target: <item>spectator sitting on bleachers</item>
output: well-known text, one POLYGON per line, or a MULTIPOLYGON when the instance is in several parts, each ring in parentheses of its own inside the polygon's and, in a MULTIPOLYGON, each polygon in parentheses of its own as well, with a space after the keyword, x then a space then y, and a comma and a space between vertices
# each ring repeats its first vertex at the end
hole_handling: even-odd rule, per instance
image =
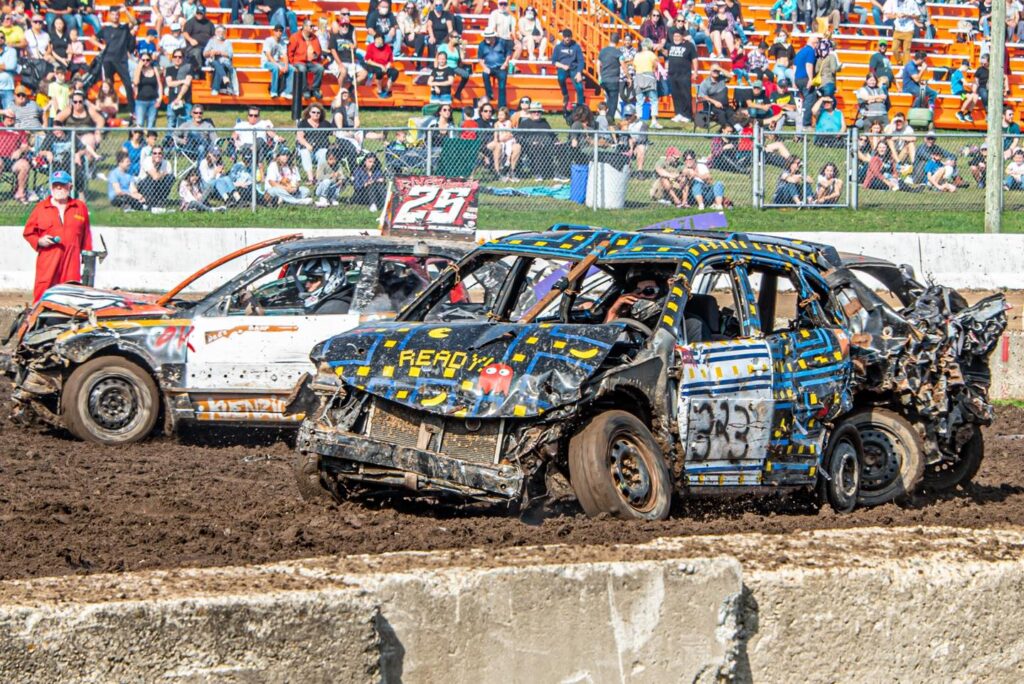
POLYGON ((169 23, 169 32, 161 36, 157 46, 160 54, 159 65, 165 69, 173 64, 173 55, 176 50, 185 50, 188 46, 181 29, 183 25, 178 21, 169 23))
POLYGON ((17 50, 22 50, 27 46, 27 42, 25 38, 24 23, 24 15, 20 15, 18 21, 15 20, 15 14, 12 10, 3 14, 2 22, 0 20, 0 34, 4 35, 8 45, 17 50))
MULTIPOLYGON (((565 28, 562 32, 562 39, 553 48, 551 58, 556 67, 556 74, 563 100, 563 110, 567 113, 572 107, 567 84, 572 83, 576 96, 575 105, 585 104, 582 70, 584 66, 584 59, 581 47, 573 38, 571 30, 565 28)), ((658 58, 652 51, 650 39, 644 39, 644 44, 649 45, 646 49, 647 54, 641 59, 646 72, 648 66, 652 75, 658 58)), ((642 58, 639 53, 634 59, 634 64, 642 58)), ((656 97, 652 108, 656 109, 656 97)))
POLYGON ((204 51, 208 42, 214 37, 215 25, 206 15, 206 10, 204 6, 198 4, 195 16, 186 22, 184 29, 184 39, 189 44, 185 52, 186 59, 192 64, 193 74, 200 74, 204 62, 204 51))
POLYGON ((965 81, 970 69, 970 61, 965 59, 961 61, 957 69, 953 71, 950 81, 951 94, 960 98, 961 103, 955 117, 962 122, 973 122, 972 112, 980 99, 974 91, 975 85, 969 86, 965 81))
POLYGON ((261 52, 261 67, 271 72, 271 78, 269 94, 270 98, 292 98, 292 82, 294 70, 287 62, 287 48, 283 40, 283 28, 275 25, 272 29, 271 35, 263 40, 261 52))
POLYGON ((427 28, 420 11, 415 2, 409 1, 405 5, 402 11, 397 14, 398 27, 402 34, 404 46, 410 48, 412 56, 422 57, 427 48, 427 28))
POLYGON ((687 0, 684 6, 684 11, 679 14, 677 18, 682 17, 685 28, 696 46, 704 45, 708 56, 713 55, 713 44, 709 35, 706 30, 707 22, 707 16, 694 10, 694 0, 687 0))
POLYGON ((180 0, 152 0, 151 5, 150 21, 158 36, 161 35, 164 25, 179 22, 183 19, 182 4, 180 0))
POLYGON ((769 47, 767 52, 770 59, 777 61, 785 56, 786 59, 786 65, 791 67, 796 53, 789 39, 789 33, 782 27, 780 26, 775 29, 775 33, 772 44, 769 47))
POLYGON ((286 0, 256 0, 249 5, 265 12, 271 26, 280 26, 284 28, 286 38, 298 32, 298 27, 297 14, 288 8, 286 0))
POLYGON ((70 105, 71 90, 67 80, 67 71, 65 67, 58 65, 47 79, 45 90, 47 98, 46 108, 43 119, 47 123, 51 122, 58 113, 70 105))
POLYGON ((309 189, 301 185, 301 176, 299 172, 291 163, 291 154, 287 147, 281 146, 277 149, 275 158, 268 166, 266 174, 266 192, 269 198, 279 204, 307 205, 312 203, 309 189))
MULTIPOLYGON (((855 23, 861 25, 865 25, 869 22, 867 20, 868 13, 866 9, 858 5, 856 0, 841 0, 841 5, 842 13, 846 21, 855 23), (853 19, 852 14, 858 14, 857 18, 853 19)), ((863 35, 862 31, 859 27, 856 31, 857 35, 863 35)))
POLYGON ((343 10, 339 16, 331 24, 327 42, 329 52, 331 59, 326 71, 336 77, 340 87, 353 83, 357 84, 365 82, 368 74, 362 58, 356 48, 356 35, 355 28, 351 22, 348 10, 343 10))
POLYGON ((717 64, 712 64, 709 75, 705 78, 698 87, 697 94, 698 102, 704 104, 711 120, 715 121, 722 126, 727 126, 731 125, 734 112, 729 103, 727 82, 728 77, 717 64))
POLYGON ((767 44, 761 41, 750 48, 747 57, 747 70, 750 76, 756 79, 764 79, 766 74, 770 72, 767 54, 767 44))
POLYGON ((838 30, 840 19, 840 4, 839 0, 815 0, 815 16, 818 32, 828 34, 838 30))
POLYGON ((183 23, 186 23, 196 16, 201 0, 182 0, 182 5, 183 23))
POLYGON ((381 98, 389 98, 391 94, 390 89, 400 73, 394 66, 394 57, 391 45, 387 44, 382 33, 377 33, 373 38, 373 43, 367 47, 364 62, 365 69, 369 75, 373 76, 377 83, 377 96, 381 98))
POLYGON ((236 95, 233 84, 235 73, 233 63, 233 46, 225 39, 225 29, 223 25, 218 25, 215 29, 214 36, 207 43, 203 51, 203 55, 207 62, 213 69, 213 79, 211 85, 211 95, 218 96, 222 90, 229 95, 236 95))
POLYGON ((375 35, 381 35, 384 43, 391 47, 393 55, 400 55, 403 39, 396 16, 391 12, 390 0, 380 0, 368 13, 366 18, 367 38, 367 46, 373 45, 375 35))
POLYGON ((352 199, 353 204, 368 205, 371 212, 376 212, 385 202, 387 191, 387 180, 375 155, 367 154, 361 164, 357 165, 353 172, 352 183, 354 191, 352 199))
POLYGON ((641 37, 650 40, 652 44, 652 49, 656 52, 660 51, 666 45, 668 27, 662 17, 659 9, 653 9, 641 25, 639 31, 641 37))
POLYGON ((736 38, 733 26, 735 22, 733 15, 729 12, 724 2, 720 0, 714 4, 715 13, 709 16, 709 34, 714 47, 714 55, 729 57, 735 48, 736 38))
POLYGON ((518 59, 522 46, 517 42, 516 23, 516 16, 509 11, 508 0, 497 0, 497 8, 490 13, 485 31, 490 31, 494 33, 498 41, 503 45, 505 52, 512 61, 518 59))
POLYGON ((484 86, 487 98, 492 101, 496 100, 499 107, 507 107, 507 89, 508 67, 512 58, 507 49, 507 44, 499 40, 492 29, 486 29, 483 41, 478 47, 477 55, 482 65, 484 86))
POLYGON ((746 100, 747 113, 750 118, 759 122, 765 122, 773 116, 773 108, 768 96, 766 95, 763 82, 759 80, 756 80, 751 83, 751 96, 746 100))
POLYGON ((732 15, 733 19, 732 29, 736 38, 742 45, 746 45, 749 41, 746 34, 742 17, 742 9, 738 0, 724 0, 727 11, 732 15))
POLYGON ((119 151, 116 157, 116 167, 110 171, 108 178, 108 199, 112 206, 129 211, 145 211, 149 208, 145 203, 145 198, 138 190, 135 183, 135 178, 129 173, 130 160, 127 152, 119 151))
POLYGON ((16 125, 22 130, 28 131, 43 128, 45 113, 35 100, 33 90, 23 85, 19 85, 15 91, 15 103, 12 110, 16 118, 16 125))
POLYGON ((454 80, 454 74, 452 69, 448 66, 446 53, 442 51, 437 51, 434 60, 434 64, 428 78, 427 84, 430 94, 429 102, 433 104, 449 104, 453 101, 451 93, 454 80))
POLYGON ((843 118, 843 113, 836 109, 836 100, 826 95, 814 102, 814 139, 814 144, 820 147, 846 147, 846 137, 840 133, 846 133, 846 122, 843 118))
MULTIPOLYGON (((972 89, 978 96, 980 105, 987 114, 988 100, 988 82, 990 73, 989 64, 989 57, 987 53, 982 53, 979 58, 979 66, 974 72, 974 79, 972 89)), ((1004 79, 1004 84, 1008 84, 1009 79, 1004 79)))
POLYGON ((454 18, 451 12, 447 11, 443 0, 434 0, 433 7, 426 17, 427 27, 427 43, 428 53, 431 57, 435 56, 439 47, 444 44, 449 33, 455 32, 454 18))
POLYGON ((305 19, 300 30, 290 36, 288 46, 288 61, 295 69, 295 78, 299 78, 299 91, 301 96, 305 98, 322 99, 321 86, 324 70, 320 60, 322 53, 321 44, 314 31, 312 21, 305 19), (312 75, 312 84, 309 83, 308 75, 312 75))
MULTIPOLYGON (((465 60, 462 49, 462 42, 460 36, 455 33, 450 33, 444 45, 438 47, 438 52, 443 52, 447 57, 447 66, 452 70, 453 78, 459 78, 458 85, 454 87, 453 96, 455 100, 460 100, 464 89, 472 73, 471 65, 465 60)), ((482 56, 478 54, 478 58, 483 60, 482 56)))
POLYGON ((1005 168, 1004 181, 1004 185, 1007 190, 1024 190, 1024 149, 1017 148, 1014 152, 1011 160, 1005 168))
POLYGON ((881 29, 887 28, 891 29, 893 25, 893 21, 884 18, 884 10, 885 0, 870 0, 872 18, 875 25, 881 29))
POLYGON ((894 75, 891 62, 886 55, 888 46, 888 41, 884 39, 878 41, 878 48, 871 56, 868 67, 870 73, 872 73, 878 78, 878 86, 888 91, 894 81, 894 75))
POLYGON ((934 108, 935 103, 938 93, 927 85, 927 81, 924 77, 924 70, 928 53, 921 51, 917 51, 911 60, 907 62, 902 71, 902 92, 913 96, 915 101, 914 106, 921 106, 916 103, 918 99, 926 100, 928 108, 934 108))
POLYGON ((795 119, 798 109, 795 96, 788 78, 779 79, 777 91, 771 95, 771 116, 763 121, 763 126, 769 130, 781 130, 791 118, 795 119))
POLYGON ((879 86, 878 78, 872 73, 868 73, 863 86, 855 92, 858 103, 858 121, 862 125, 878 122, 883 126, 889 122, 888 114, 889 100, 887 93, 879 86))
POLYGON ((519 44, 530 62, 544 61, 548 51, 548 43, 547 34, 537 16, 535 7, 527 7, 523 16, 519 18, 518 27, 519 44))

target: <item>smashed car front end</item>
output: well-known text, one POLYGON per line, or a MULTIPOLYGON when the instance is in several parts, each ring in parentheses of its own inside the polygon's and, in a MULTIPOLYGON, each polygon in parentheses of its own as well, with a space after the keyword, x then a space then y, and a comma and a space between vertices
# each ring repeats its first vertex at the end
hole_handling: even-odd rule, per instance
POLYGON ((908 269, 865 257, 837 269, 829 278, 835 287, 846 291, 845 305, 853 334, 851 340, 855 373, 854 388, 860 405, 885 405, 897 411, 913 423, 923 441, 927 464, 956 460, 963 446, 971 439, 978 427, 991 423, 994 413, 987 394, 991 382, 989 358, 1005 328, 1007 304, 1003 295, 992 295, 970 306, 957 291, 937 284, 921 285, 908 269), (893 301, 884 301, 867 282, 875 280, 893 301))
POLYGON ((325 342, 312 351, 318 372, 309 385, 318 399, 299 433, 298 451, 318 454, 321 471, 328 479, 402 488, 421 494, 445 494, 482 501, 511 501, 529 494, 530 484, 545 473, 544 465, 556 459, 583 413, 579 408, 594 399, 597 383, 591 382, 624 330, 617 324, 508 324, 495 323, 393 324, 356 330, 325 342))

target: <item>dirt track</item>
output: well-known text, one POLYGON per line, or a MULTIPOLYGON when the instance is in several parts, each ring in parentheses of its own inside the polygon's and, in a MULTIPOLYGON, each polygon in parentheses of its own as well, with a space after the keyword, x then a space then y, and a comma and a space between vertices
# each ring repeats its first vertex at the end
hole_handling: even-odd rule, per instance
MULTIPOLYGON (((632 543, 663 536, 744 532, 787 533, 810 529, 904 525, 943 525, 972 528, 1024 525, 1024 409, 1001 408, 996 424, 986 432, 987 454, 976 484, 968 490, 941 499, 925 498, 907 509, 891 505, 839 517, 827 511, 814 515, 796 512, 777 502, 723 501, 688 502, 678 506, 672 519, 658 523, 630 524, 612 520, 588 520, 568 502, 530 525, 504 516, 433 510, 409 503, 374 502, 310 505, 299 500, 290 476, 290 449, 280 441, 261 445, 210 447, 163 439, 120 450, 82 444, 61 433, 39 433, 0 421, 0 580, 23 577, 191 566, 242 564, 321 555, 471 547, 492 548, 549 543, 583 544, 632 543)), ((8 384, 4 380, 0 398, 6 414, 8 384)))

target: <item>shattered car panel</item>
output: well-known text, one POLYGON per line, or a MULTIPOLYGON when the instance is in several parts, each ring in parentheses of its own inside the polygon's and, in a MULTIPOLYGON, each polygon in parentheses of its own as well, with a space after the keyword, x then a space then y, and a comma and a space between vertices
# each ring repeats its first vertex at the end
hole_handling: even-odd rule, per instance
MULTIPOLYGON (((300 239, 293 235, 254 245, 214 262, 163 296, 94 289, 72 284, 52 288, 23 318, 8 347, 12 349, 10 373, 15 377, 15 415, 63 425, 68 404, 62 389, 78 367, 100 357, 127 359, 150 375, 158 388, 167 430, 181 420, 297 425, 303 415, 286 410, 299 379, 316 370, 309 365, 309 349, 322 339, 367 321, 394 316, 394 312, 447 266, 468 250, 458 243, 439 242, 430 246, 413 239, 378 237, 300 239), (203 274, 231 259, 265 249, 247 268, 200 299, 189 300, 171 296, 203 274)), ((98 390, 88 401, 89 411, 99 401, 109 402, 125 398, 98 390)))

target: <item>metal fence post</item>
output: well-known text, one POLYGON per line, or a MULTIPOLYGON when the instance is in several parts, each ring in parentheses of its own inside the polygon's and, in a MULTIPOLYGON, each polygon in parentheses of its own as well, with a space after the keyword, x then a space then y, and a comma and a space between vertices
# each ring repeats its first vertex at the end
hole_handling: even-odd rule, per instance
MULTIPOLYGON (((802 174, 806 177, 808 170, 808 134, 805 128, 802 134, 802 174)), ((807 185, 806 178, 801 178, 801 197, 803 201, 800 205, 802 209, 807 203, 807 198, 805 190, 807 185)))
POLYGON ((762 128, 759 122, 755 122, 753 133, 752 172, 751 177, 751 199, 753 208, 757 209, 761 208, 760 196, 761 160, 762 148, 761 144, 762 138, 762 128))
POLYGON ((432 135, 430 129, 426 129, 426 176, 433 176, 432 169, 433 164, 432 155, 432 135))
POLYGON ((251 160, 250 164, 251 184, 251 191, 250 208, 252 212, 256 212, 258 205, 257 199, 258 163, 258 140, 255 129, 253 131, 251 160))
MULTIPOLYGON (((587 185, 591 187, 591 179, 593 182, 593 204, 592 209, 596 210, 598 206, 604 206, 603 187, 603 183, 598 183, 599 166, 600 167, 598 152, 598 132, 595 130, 593 144, 593 163, 591 173, 595 176, 592 180, 590 176, 588 172, 588 178, 587 185)), ((572 171, 570 166, 570 183, 572 171)), ((583 203, 586 204, 586 196, 583 203)), ((628 188, 628 180, 627 182, 627 190, 628 188)))
POLYGON ((70 162, 71 185, 73 196, 78 197, 77 179, 75 157, 75 153, 77 149, 77 140, 76 129, 72 128, 71 131, 71 153, 70 162))
POLYGON ((848 130, 850 134, 847 141, 848 171, 848 179, 847 183, 848 191, 848 203, 851 209, 858 210, 859 194, 859 160, 857 154, 859 147, 859 129, 855 126, 848 130))

